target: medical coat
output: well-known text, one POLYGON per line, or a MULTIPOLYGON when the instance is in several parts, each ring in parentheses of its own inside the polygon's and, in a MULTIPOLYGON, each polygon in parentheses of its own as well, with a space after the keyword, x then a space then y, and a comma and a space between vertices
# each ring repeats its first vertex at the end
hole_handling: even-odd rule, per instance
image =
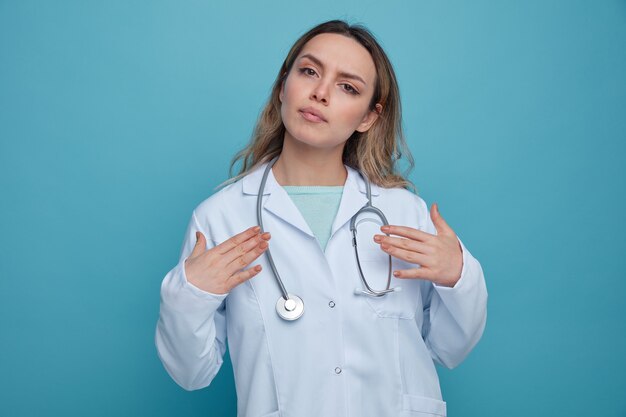
MULTIPOLYGON (((425 280, 392 278, 392 286, 402 290, 376 298, 356 294, 362 286, 358 273, 349 225, 351 217, 367 202, 364 180, 356 170, 346 166, 348 174, 339 208, 325 252, 290 198, 270 171, 264 193, 262 210, 264 229, 273 235, 269 243, 274 261, 288 292, 301 296, 305 306, 304 315, 295 321, 285 321, 278 316, 275 307, 281 293, 264 254, 249 266, 261 264, 263 268, 259 274, 223 295, 207 293, 187 282, 183 265, 196 243, 195 231, 201 231, 206 237, 209 248, 256 224, 256 203, 265 164, 240 180, 225 187, 199 204, 193 212, 186 233, 179 262, 162 281, 160 313, 156 331, 156 343, 158 354, 167 371, 178 384, 189 391, 209 386, 221 367, 227 343, 234 372, 238 417, 401 416, 446 416, 446 404, 442 399, 434 361, 451 368, 459 364, 481 338, 486 320, 487 291, 481 266, 460 241, 463 257, 462 275, 454 287, 442 287, 425 280)), ((426 203, 418 196, 404 189, 379 187, 372 184, 372 204, 384 212, 390 224, 407 226, 436 234, 426 203)), ((388 257, 372 239, 381 225, 366 221, 359 225, 359 254, 366 278, 374 289, 384 289, 387 281, 388 257)), ((418 266, 393 257, 393 270, 418 266)))

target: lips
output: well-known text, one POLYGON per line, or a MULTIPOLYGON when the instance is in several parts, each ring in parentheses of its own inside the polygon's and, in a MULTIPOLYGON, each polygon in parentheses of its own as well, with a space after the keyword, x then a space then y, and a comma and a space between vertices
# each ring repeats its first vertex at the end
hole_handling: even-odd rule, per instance
POLYGON ((299 111, 305 119, 310 121, 313 122, 327 122, 327 121, 321 112, 311 107, 307 107, 299 110, 299 111))

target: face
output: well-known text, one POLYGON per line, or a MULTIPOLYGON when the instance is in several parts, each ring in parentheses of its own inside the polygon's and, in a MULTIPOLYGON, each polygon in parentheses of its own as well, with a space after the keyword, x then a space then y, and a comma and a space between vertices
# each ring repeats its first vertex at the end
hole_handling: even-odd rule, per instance
POLYGON ((319 148, 332 149, 343 146, 349 137, 356 131, 363 132, 369 129, 377 118, 377 113, 370 109, 369 104, 373 96, 376 73, 374 62, 368 51, 355 40, 342 35, 325 33, 316 36, 307 42, 294 62, 291 70, 281 88, 280 95, 282 120, 286 128, 285 140, 296 140, 299 144, 319 148))

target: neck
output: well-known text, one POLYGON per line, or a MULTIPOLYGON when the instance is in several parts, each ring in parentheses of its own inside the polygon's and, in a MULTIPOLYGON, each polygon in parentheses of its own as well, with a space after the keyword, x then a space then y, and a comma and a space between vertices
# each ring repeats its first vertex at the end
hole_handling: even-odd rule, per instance
POLYGON ((282 186, 343 186, 347 178, 347 171, 342 161, 343 145, 332 149, 326 149, 312 148, 305 145, 301 146, 293 141, 285 138, 280 156, 274 165, 272 169, 276 181, 282 186))

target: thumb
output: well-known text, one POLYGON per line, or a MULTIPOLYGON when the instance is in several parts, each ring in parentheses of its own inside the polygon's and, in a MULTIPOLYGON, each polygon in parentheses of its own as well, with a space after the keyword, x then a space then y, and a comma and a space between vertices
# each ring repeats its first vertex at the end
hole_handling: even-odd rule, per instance
POLYGON ((194 257, 197 256, 205 251, 206 247, 206 240, 204 236, 201 232, 197 231, 196 234, 196 243, 190 256, 190 257, 194 257))
POLYGON ((439 212, 439 208, 437 203, 433 203, 430 210, 431 218, 436 229, 438 234, 443 231, 447 231, 450 229, 449 227, 439 212))

